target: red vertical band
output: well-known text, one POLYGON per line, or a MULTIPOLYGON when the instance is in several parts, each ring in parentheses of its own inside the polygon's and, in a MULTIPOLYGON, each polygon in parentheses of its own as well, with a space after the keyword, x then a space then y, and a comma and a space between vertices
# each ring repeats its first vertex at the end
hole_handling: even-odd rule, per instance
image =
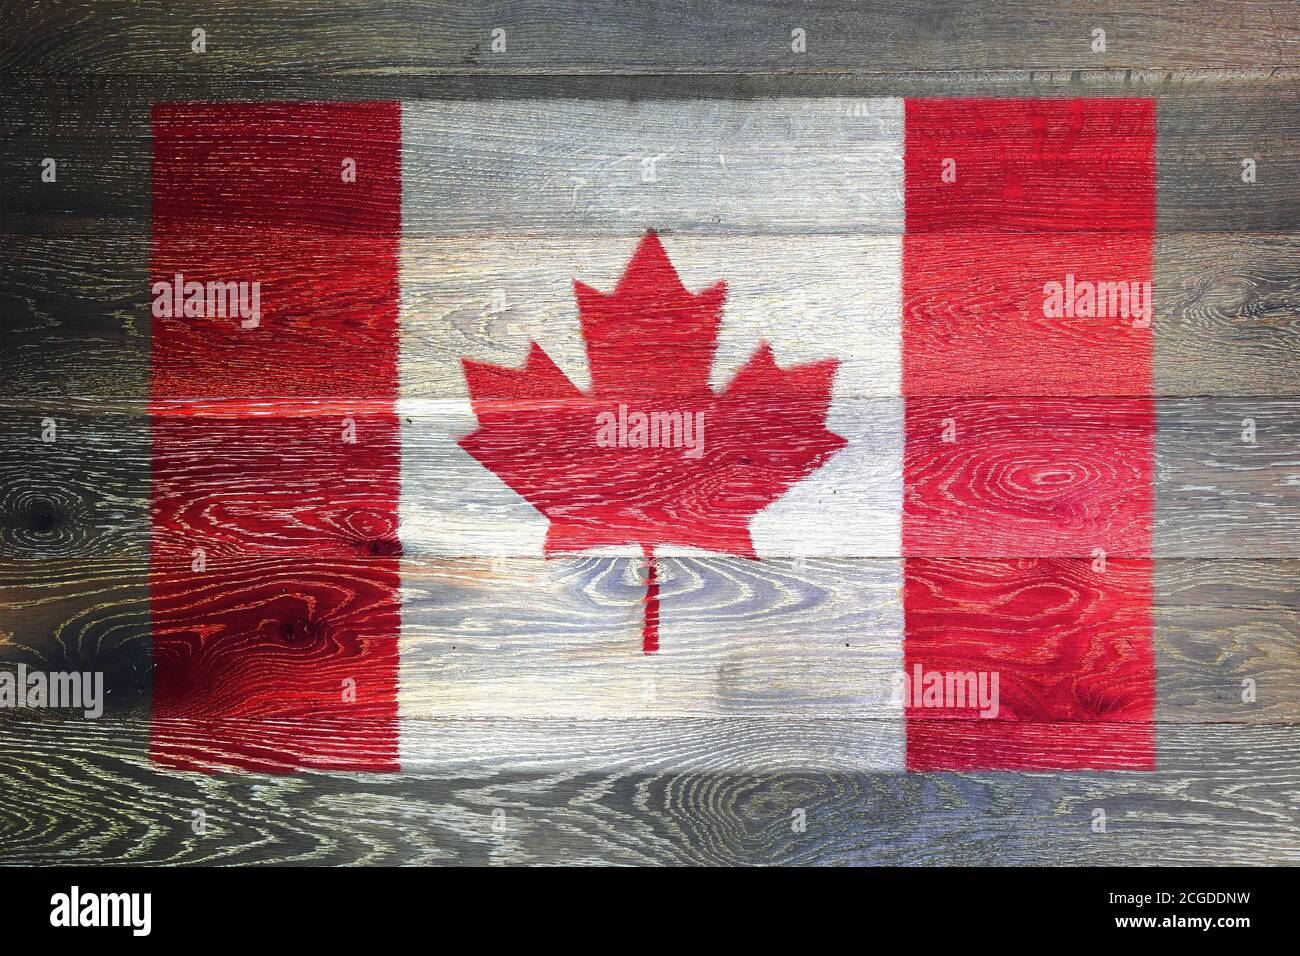
POLYGON ((1151 531, 1153 515, 1152 249, 1155 220, 1155 110, 1150 100, 919 100, 906 103, 903 365, 906 429, 904 464, 905 658, 909 679, 906 761, 911 769, 1149 768, 1154 765, 1154 674, 1151 615, 1151 531), (954 674, 998 675, 998 707, 984 711, 925 693, 926 681, 954 674))
POLYGON ((163 764, 188 767, 395 769, 397 764, 398 510, 401 441, 396 417, 400 214, 400 108, 390 103, 161 105, 153 110, 153 645, 154 659, 152 756, 163 764))

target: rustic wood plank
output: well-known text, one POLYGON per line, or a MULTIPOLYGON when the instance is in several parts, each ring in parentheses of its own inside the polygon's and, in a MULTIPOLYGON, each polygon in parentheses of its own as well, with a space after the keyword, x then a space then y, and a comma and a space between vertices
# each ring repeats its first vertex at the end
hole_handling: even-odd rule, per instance
MULTIPOLYGON (((894 100, 774 97, 739 100, 664 101, 642 98, 627 102, 546 100, 461 103, 429 100, 404 109, 404 227, 410 233, 545 236, 566 232, 620 233, 635 224, 710 233, 742 231, 884 233, 901 231, 895 167, 901 160, 901 118, 894 100), (641 159, 662 156, 650 189, 642 180, 641 159), (443 154, 447 142, 461 147, 443 154)), ((1159 98, 1157 110, 1158 229, 1164 231, 1232 229, 1290 231, 1300 220, 1300 164, 1289 147, 1300 127, 1300 108, 1278 107, 1255 95, 1223 94, 1213 99, 1159 98), (1250 157, 1267 173, 1252 184, 1242 183, 1240 163, 1250 157)), ((969 154, 1003 155, 998 131, 977 129, 969 154)), ((1079 212, 1060 227, 1073 231, 1115 228, 1079 212)), ((1117 178, 1130 174, 1120 162, 1106 170, 1117 178)))
POLYGON ((429 101, 403 104, 403 229, 409 234, 552 237, 558 234, 622 235, 651 226, 662 230, 712 234, 738 232, 845 232, 857 235, 898 234, 902 229, 903 101, 887 97, 858 101, 855 115, 847 115, 842 100, 774 97, 760 100, 640 100, 632 102, 564 100, 474 102, 429 101), (652 171, 643 166, 647 157, 656 161, 652 171))
POLYGON ((316 403, 295 413, 271 401, 259 407, 240 402, 211 414, 162 414, 151 417, 151 542, 156 556, 189 560, 194 548, 203 548, 210 557, 278 554, 352 558, 400 554, 396 525, 402 448, 398 425, 390 405, 376 402, 379 411, 347 404, 316 403))
POLYGON ((1257 560, 1189 559, 1158 561, 1155 588, 1162 604, 1190 607, 1286 608, 1300 606, 1300 561, 1268 558, 1257 560))
MULTIPOLYGON (((661 650, 653 659, 640 653, 645 576, 641 561, 614 558, 414 560, 402 562, 401 712, 409 720, 457 717, 771 716, 899 719, 896 690, 903 636, 898 560, 825 559, 751 561, 714 556, 661 561, 661 650)), ((1187 560, 1155 561, 1153 606, 1158 718, 1165 723, 1254 723, 1300 720, 1300 560, 1187 560), (1256 701, 1242 700, 1245 679, 1255 681, 1256 701)), ((0 668, 104 671, 108 713, 147 717, 152 680, 149 569, 138 559, 0 561, 0 668)), ((271 656, 267 672, 298 655, 316 655, 318 670, 348 668, 349 644, 339 636, 365 619, 366 561, 267 558, 235 562, 215 560, 207 573, 194 573, 188 600, 175 586, 154 609, 163 626, 194 627, 235 607, 257 640, 225 636, 208 649, 209 667, 217 675, 226 650, 271 656)), ((1092 575, 1085 559, 1067 579, 1084 588, 1092 575)))
POLYGON ((1300 697, 1300 676, 1293 672, 1300 618, 1294 617, 1300 604, 1300 565, 1299 561, 1190 559, 1155 562, 1153 571, 1154 615, 1157 669, 1157 720, 1164 720, 1184 702, 1202 716, 1227 722, 1274 715, 1268 719, 1294 719, 1300 697), (1255 699, 1248 703, 1245 698, 1248 686, 1255 699))
MULTIPOLYGON (((70 236, 97 232, 139 237, 148 235, 152 146, 150 135, 150 106, 147 100, 92 95, 15 98, 0 120, 0 169, 4 172, 0 208, 4 212, 5 232, 63 233, 70 236), (54 182, 45 182, 42 176, 45 159, 55 160, 54 182), (84 216, 82 221, 102 223, 90 229, 66 226, 84 216)), ((148 259, 139 262, 147 270, 148 259)))
MULTIPOLYGON (((637 657, 643 579, 637 562, 601 559, 404 562, 403 716, 446 716, 647 715, 779 713, 842 717, 894 714, 903 627, 896 593, 902 575, 896 562, 813 559, 751 562, 718 557, 661 562, 661 647, 656 659, 637 657)), ((1166 722, 1299 720, 1300 619, 1294 605, 1296 562, 1156 562, 1161 577, 1154 597, 1159 707, 1166 722), (1243 575, 1251 568, 1258 577, 1276 576, 1269 603, 1186 597, 1179 589, 1243 575), (1257 700, 1247 704, 1241 694, 1246 677, 1263 686, 1257 700)), ((1083 560, 1073 574, 1059 578, 1083 589, 1096 577, 1083 560)), ((1086 606, 1087 594, 1079 592, 1055 605, 1086 606)), ((1017 584, 1008 580, 1000 599, 1012 601, 1017 584)), ((1026 625, 1022 615, 1007 625, 1026 625)))
POLYGON ((187 766, 193 750, 203 751, 199 740, 230 742, 243 759, 225 765, 258 767, 268 762, 255 727, 283 720, 285 729, 275 763, 338 769, 382 769, 392 766, 396 753, 397 688, 400 618, 398 561, 380 556, 351 560, 327 553, 319 557, 212 559, 203 566, 153 557, 151 571, 153 718, 159 722, 191 721, 195 746, 168 733, 159 748, 187 766), (346 735, 355 726, 361 743, 349 743, 346 735), (370 748, 387 756, 369 760, 370 748), (253 727, 248 736, 233 728, 253 727))
POLYGON ((841 721, 750 729, 743 746, 685 772, 609 760, 610 750, 634 753, 660 740, 677 753, 709 752, 714 721, 637 722, 630 737, 616 737, 606 721, 589 734, 595 766, 577 768, 544 756, 546 723, 494 733, 494 743, 526 742, 544 748, 529 771, 507 769, 517 754, 482 747, 483 725, 427 724, 429 749, 450 758, 398 774, 208 774, 160 772, 145 761, 143 724, 106 721, 6 721, 0 724, 0 780, 6 793, 22 795, 0 806, 0 857, 6 864, 99 863, 622 863, 733 864, 851 863, 1084 864, 1296 863, 1296 806, 1300 769, 1294 725, 1160 727, 1163 766, 1153 773, 919 774, 772 772, 766 758, 796 746, 855 748, 854 727, 841 721), (1097 808, 1107 811, 1107 832, 1095 834, 1091 825, 1097 808), (205 813, 206 834, 193 833, 194 811, 205 813), (796 810, 803 810, 808 826, 800 833, 791 825, 796 810), (459 740, 467 760, 453 759, 459 740))
MULTIPOLYGON (((29 72, 33 91, 79 72, 55 108, 20 88, 0 109, 3 163, 5 374, 0 395, 146 397, 149 100, 322 97, 539 99, 735 96, 764 111, 772 94, 1160 95, 1160 235, 1157 240, 1157 393, 1249 396, 1185 406, 1162 422, 1157 552, 1210 558, 1155 562, 1160 767, 1155 774, 861 774, 895 760, 876 721, 726 721, 538 722, 415 720, 408 729, 406 775, 166 775, 146 764, 144 724, 0 720, 0 784, 21 797, 0 807, 2 862, 652 862, 1297 863, 1297 562, 1219 558, 1296 554, 1296 410, 1272 398, 1295 394, 1297 184, 1295 88, 1267 74, 1189 73, 1184 68, 1295 62, 1295 12, 1266 3, 1171 5, 1134 13, 1108 2, 1065 10, 958 10, 946 3, 867 11, 826 0, 802 11, 809 53, 792 56, 785 9, 714 7, 721 26, 684 31, 675 12, 641 4, 592 20, 574 4, 527 11, 438 7, 431 32, 428 6, 380 4, 360 18, 332 3, 304 7, 34 4, 0 40, 0 70, 29 72), (1077 72, 849 77, 480 77, 375 75, 406 70, 476 72, 685 70, 707 67, 784 70, 1049 67, 1077 72), (186 51, 193 16, 209 27, 211 51, 201 60, 186 51), (1258 421, 1258 443, 1243 452, 1233 442, 1245 416, 1258 421), (40 157, 60 156, 59 187, 38 183, 40 157), (489 53, 487 32, 502 19, 511 39, 507 53, 489 53), (1137 65, 1185 71, 1089 74, 1076 68, 1137 65), (1108 29, 1109 54, 1086 51, 1092 25, 1108 29), (336 77, 256 76, 266 69, 313 69, 336 77), (189 830, 196 804, 215 826, 204 839, 189 830), (1239 161, 1257 159, 1260 182, 1240 183, 1239 161), (1096 806, 1110 814, 1110 833, 1091 833, 1096 806), (1258 702, 1240 701, 1242 680, 1258 681, 1258 702), (795 807, 808 810, 808 832, 790 830, 795 807), (506 832, 492 830, 495 809, 506 811, 506 832)), ((147 431, 97 420, 70 445, 26 457, 27 406, 0 429, 0 660, 54 669, 107 668, 113 713, 147 715, 150 599, 143 564, 147 431)), ((883 595, 848 585, 897 568, 897 561, 739 561, 667 559, 665 588, 689 609, 688 624, 668 636, 695 681, 661 688, 642 713, 688 712, 709 675, 734 711, 836 711, 885 660, 883 595), (830 636, 875 636, 875 649, 836 670, 830 636), (780 673, 814 679, 826 697, 780 680, 764 637, 779 638, 780 673), (829 632, 805 627, 812 612, 832 615, 829 632)), ((578 574, 540 561, 414 558, 410 564, 415 678, 430 667, 449 690, 543 664, 568 707, 637 605, 635 562, 577 558, 578 574), (557 631, 547 612, 581 610, 583 598, 598 609, 557 631), (489 586, 502 575, 534 584, 522 594, 489 586)), ((427 336, 429 382, 450 382, 463 342, 509 354, 524 323, 461 306, 454 334, 427 336)), ((302 558, 295 572, 272 579, 302 588, 339 586, 302 558)), ((597 184, 597 206, 625 207, 626 187, 611 174, 597 184)), ((331 544, 364 560, 371 538, 341 534, 331 544)), ((492 161, 526 157, 536 141, 500 148, 492 161)), ((494 229, 471 212, 451 221, 455 229, 494 229)), ((795 319, 790 325, 819 346, 817 324, 795 319)), ((552 150, 542 161, 558 177, 568 156, 552 150)), ((277 728, 251 725, 235 733, 276 739, 277 728)), ((849 100, 835 119, 858 121, 860 105, 849 100)), ((488 131, 509 143, 506 117, 488 131)), ((436 714, 439 696, 414 697, 436 714)))
POLYGON ((1255 95, 1230 94, 1215 98, 1212 103, 1173 97, 1157 101, 1157 232, 1202 230, 1294 232, 1300 223, 1300 191, 1295 188, 1300 162, 1292 146, 1300 126, 1300 102, 1293 96, 1282 103, 1270 123, 1255 95), (1258 179, 1252 183, 1243 181, 1242 161, 1253 158, 1258 179), (1260 110, 1257 114, 1251 102, 1259 103, 1260 110))
POLYGON ((56 221, 71 213, 148 221, 151 147, 147 137, 118 143, 120 149, 96 150, 95 141, 106 144, 124 125, 148 116, 148 107, 107 98, 27 100, 5 116, 0 141, 0 210, 5 226, 0 241, 0 325, 7 357, 0 395, 121 397, 144 400, 149 396, 150 352, 149 240, 147 227, 119 229, 117 241, 95 241, 74 233, 58 238, 19 237, 9 231, 20 222, 19 207, 56 221), (42 161, 55 159, 55 183, 41 182, 42 161))
POLYGON ((1258 64, 1250 67, 1157 69, 1143 68, 1089 68, 1073 70, 961 70, 823 74, 724 72, 677 74, 473 74, 393 72, 351 75, 345 81, 307 69, 241 74, 188 72, 181 74, 8 74, 20 102, 4 106, 28 108, 43 97, 83 99, 96 97, 146 108, 151 102, 291 101, 310 100, 543 99, 552 97, 623 100, 644 97, 679 99, 718 98, 764 98, 778 95, 863 97, 880 96, 1164 96, 1193 101, 1233 94, 1259 94, 1264 88, 1283 89, 1300 80, 1300 71, 1295 66, 1258 64))
POLYGON ((328 0, 284 6, 271 3, 209 4, 108 1, 99 3, 43 2, 7 12, 11 26, 0 50, 0 70, 31 73, 238 73, 305 69, 332 75, 404 71, 473 73, 743 71, 783 72, 1034 69, 1245 67, 1292 62, 1296 41, 1293 22, 1261 0, 1153 4, 1137 11, 1116 0, 1091 0, 1060 8, 1013 0, 986 7, 943 0, 900 4, 814 0, 793 11, 779 4, 750 4, 729 0, 694 9, 688 23, 670 3, 638 2, 596 11, 581 0, 462 4, 398 2, 351 4, 328 0), (207 53, 191 53, 190 30, 197 25, 207 29, 207 53), (1106 50, 1092 50, 1093 28, 1106 29, 1106 50), (793 50, 792 29, 806 31, 806 52, 793 50), (505 46, 493 45, 495 29, 505 30, 505 46))
MULTIPOLYGON (((1121 85, 1105 77, 1047 75, 1030 81, 1016 75, 964 85, 955 78, 933 83, 794 77, 783 85, 730 78, 649 78, 601 89, 577 78, 516 80, 499 88, 412 82, 406 87, 360 78, 346 95, 426 97, 416 108, 428 114, 427 136, 412 140, 428 147, 417 165, 443 186, 406 211, 409 231, 432 234, 553 235, 555 225, 580 229, 582 219, 626 232, 630 198, 649 212, 684 217, 698 230, 724 233, 741 227, 721 200, 719 154, 730 157, 733 176, 762 177, 786 214, 751 217, 750 231, 882 231, 889 222, 877 212, 880 198, 864 188, 872 173, 862 129, 875 130, 876 97, 902 93, 944 95, 1120 95, 1157 97, 1159 231, 1292 232, 1300 220, 1300 161, 1288 147, 1300 129, 1296 76, 1285 72, 1237 78, 1167 78, 1162 74, 1131 78, 1121 85), (810 177, 855 200, 834 213, 821 204, 801 209, 788 198, 807 194, 810 177), (459 195, 453 183, 489 161, 499 167, 483 195, 459 195), (717 116, 721 103, 731 104, 735 120, 709 124, 703 120, 678 131, 677 116, 717 116), (659 184, 641 183, 640 159, 664 153, 659 184), (452 165, 438 142, 468 138, 469 146, 452 165), (1249 157, 1258 163, 1256 183, 1242 183, 1240 162, 1249 157), (808 103, 808 115, 791 116, 782 101, 808 103), (740 135, 748 124, 775 137, 740 135), (576 178, 581 206, 573 209, 576 178)), ((5 170, 3 201, 8 232, 142 235, 148 215, 149 109, 154 100, 312 97, 338 99, 338 87, 291 80, 257 86, 163 79, 156 82, 29 91, 0 106, 0 167, 5 170), (56 183, 42 183, 40 162, 52 155, 64 171, 56 183)))
MULTIPOLYGON (((432 398, 464 395, 460 358, 518 366, 531 339, 539 341, 575 383, 585 383, 586 369, 570 284, 539 266, 590 242, 580 276, 601 288, 621 269, 625 243, 598 242, 578 236, 564 240, 503 240, 485 243, 415 237, 404 244, 403 395, 432 398), (496 291, 505 292, 505 309, 493 306, 496 291)), ((5 399, 60 396, 145 399, 149 389, 148 238, 0 236, 0 257, 10 266, 0 296, 7 356, 0 393, 5 399)), ((1182 233, 1157 236, 1155 251, 1155 392, 1159 395, 1287 395, 1300 389, 1295 351, 1300 345, 1300 239, 1292 234, 1182 233)), ((730 282, 726 320, 733 316, 781 347, 780 361, 838 357, 837 388, 858 395, 897 394, 897 287, 889 288, 873 269, 850 278, 830 275, 834 252, 867 263, 884 256, 897 238, 806 237, 799 244, 815 254, 782 264, 782 282, 760 255, 765 243, 760 237, 730 236, 713 240, 680 236, 669 241, 688 252, 679 265, 689 289, 725 277, 730 282), (852 322, 850 338, 836 324, 852 322)), ((740 328, 727 321, 713 384, 720 385, 751 343, 725 338, 740 328)))
MULTIPOLYGON (((756 551, 762 556, 827 554, 898 555, 901 507, 902 405, 897 399, 839 401, 828 416, 827 427, 850 442, 840 452, 753 519, 751 533, 756 551)), ((469 455, 455 442, 475 429, 475 418, 467 403, 428 403, 414 401, 401 403, 403 442, 402 534, 405 553, 424 555, 492 554, 497 556, 541 554, 548 522, 540 512, 469 455)), ((571 440, 551 442, 547 449, 565 464, 564 485, 578 488, 584 483, 583 460, 591 453, 594 430, 576 430, 571 440)), ((686 513, 706 506, 711 471, 695 471, 664 507, 686 513)), ((499 449, 528 466, 544 450, 530 441, 507 441, 499 449)), ((746 452, 734 450, 715 459, 723 469, 726 459, 758 476, 766 474, 761 455, 739 462, 746 452)), ((649 502, 659 489, 627 486, 625 493, 649 502)), ((756 447, 761 448, 765 433, 763 423, 746 422, 756 447)), ((657 550, 662 554, 691 554, 692 547, 666 544, 657 550)), ((640 554, 640 546, 619 546, 616 553, 640 554)), ((786 439, 771 434, 778 447, 786 439)))
MULTIPOLYGON (((1006 556, 1088 555, 1097 546, 1117 553, 1144 554, 1146 518, 1135 514, 1121 489, 1133 490, 1138 479, 1117 469, 1105 449, 1118 440, 1142 449, 1155 444, 1155 554, 1160 557, 1291 557, 1300 555, 1300 530, 1294 519, 1300 493, 1295 452, 1298 403, 1285 399, 1256 399, 1236 403, 1189 398, 1157 400, 1158 425, 1153 436, 1148 419, 1125 417, 1132 399, 925 400, 944 403, 987 461, 990 446, 1000 449, 999 468, 965 469, 961 446, 907 446, 906 455, 946 454, 917 459, 927 478, 955 504, 998 494, 982 486, 989 474, 1010 482, 1021 461, 1057 461, 1071 490, 1045 486, 1032 504, 1024 487, 1008 495, 1022 515, 1018 535, 1008 536, 989 514, 961 553, 1006 556), (1259 436, 1253 445, 1240 440, 1242 421, 1250 415, 1257 421, 1259 436), (1062 522, 1061 507, 1069 507, 1070 520, 1062 522), (1068 427, 1072 443, 1060 437, 1068 427)), ((466 412, 445 417, 404 414, 404 484, 413 490, 403 504, 408 553, 530 554, 538 551, 545 521, 517 496, 506 495, 497 481, 459 455, 453 440, 472 424, 466 412)), ((766 528, 766 554, 824 554, 889 556, 882 546, 894 541, 887 517, 897 500, 891 477, 901 465, 896 438, 903 408, 897 399, 864 399, 842 403, 830 426, 857 439, 846 451, 844 474, 834 472, 834 460, 775 510, 774 527, 766 528), (842 535, 841 518, 856 514, 872 534, 862 537, 842 535), (845 495, 844 506, 830 506, 832 492, 845 495)), ((931 537, 918 532, 912 553, 931 553, 931 537)), ((569 454, 582 454, 576 440, 569 454)))
MULTIPOLYGON (((1294 518, 1300 503, 1300 400, 1186 398, 1156 400, 1154 554, 1162 558, 1300 557, 1300 527, 1294 518), (1242 439, 1247 420, 1255 422, 1254 443, 1242 439)), ((141 403, 123 403, 106 413, 86 403, 48 401, 5 405, 0 420, 9 438, 0 445, 1 554, 12 557, 145 554, 151 534, 147 520, 152 447, 141 403), (39 440, 43 419, 52 418, 63 439, 48 444, 39 440)), ((473 428, 473 415, 464 403, 417 401, 402 403, 404 498, 401 546, 409 556, 539 554, 545 519, 453 443, 473 428)), ((848 399, 832 417, 831 428, 857 438, 837 464, 835 459, 756 522, 763 555, 898 556, 901 399, 848 399)), ((259 460, 276 461, 283 451, 273 441, 245 443, 207 480, 180 481, 187 449, 202 450, 226 434, 220 429, 192 428, 174 433, 166 452, 181 470, 176 485, 162 488, 158 507, 177 517, 161 534, 187 554, 201 538, 214 554, 299 553, 294 495, 317 489, 330 476, 307 467, 269 491, 255 481, 259 460)), ((1010 541, 991 532, 981 551, 993 557, 1084 555, 1120 526, 1114 488, 1091 480, 1095 470, 1082 458, 1070 464, 1078 492, 1069 536, 1059 526, 1059 488, 1043 500, 1042 533, 1032 541, 1010 541), (1081 548, 1089 528, 1093 543, 1081 548)), ((1081 417, 1077 400, 1031 400, 1034 427, 1002 436, 1009 469, 1025 454, 1061 457, 1056 426, 1089 427, 1100 436, 1117 421, 1106 409, 1132 400, 1087 399, 1094 411, 1081 417)), ((365 489, 359 486, 355 505, 343 507, 322 532, 346 556, 392 552, 366 512, 365 489)), ((308 407, 341 422, 350 415, 357 422, 359 450, 345 459, 365 465, 366 416, 374 406, 345 403, 308 407)), ((1005 430, 1007 401, 964 399, 953 402, 976 435, 986 406, 998 413, 987 427, 1005 430)), ((376 454, 390 454, 391 430, 377 428, 376 454)), ((959 468, 959 455, 926 466, 959 468)), ((957 471, 951 484, 983 480, 957 471)), ((311 554, 322 542, 313 531, 311 554)))
POLYGON ((1252 723, 1258 720, 1297 720, 1300 716, 1300 655, 1295 651, 1300 640, 1300 624, 1291 613, 1272 608, 1213 607, 1159 607, 1154 608, 1157 666, 1156 720, 1183 721, 1195 714, 1195 720, 1252 723))

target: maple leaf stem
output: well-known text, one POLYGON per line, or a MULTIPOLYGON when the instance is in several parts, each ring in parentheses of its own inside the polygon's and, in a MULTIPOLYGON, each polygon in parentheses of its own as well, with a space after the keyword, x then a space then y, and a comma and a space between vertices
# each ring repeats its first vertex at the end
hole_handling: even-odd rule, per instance
POLYGON ((643 640, 643 654, 655 654, 659 648, 659 584, 656 560, 652 546, 643 545, 643 550, 647 563, 647 591, 645 601, 643 640))

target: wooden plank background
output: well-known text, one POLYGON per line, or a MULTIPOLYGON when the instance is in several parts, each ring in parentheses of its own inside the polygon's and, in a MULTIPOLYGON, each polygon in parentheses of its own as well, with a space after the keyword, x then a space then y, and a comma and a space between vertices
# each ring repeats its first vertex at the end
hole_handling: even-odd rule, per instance
MULTIPOLYGON (((706 3, 689 16, 672 3, 179 3, 155 2, 2 2, 0 134, 0 664, 106 671, 108 714, 97 723, 0 713, 0 863, 142 862, 1111 863, 1300 862, 1300 152, 1300 19, 1293 5, 1259 2, 1035 3, 706 3), (748 564, 720 557, 664 559, 664 592, 718 613, 678 635, 687 677, 644 695, 643 673, 608 674, 610 700, 632 716, 614 720, 577 690, 593 680, 611 622, 562 616, 579 596, 618 602, 637 582, 625 558, 573 558, 541 575, 538 561, 493 546, 513 516, 489 513, 483 533, 448 551, 433 537, 411 541, 402 567, 416 640, 410 652, 437 674, 404 727, 403 774, 165 774, 149 765, 149 273, 150 103, 193 100, 402 99, 441 105, 448 139, 476 163, 530 168, 544 182, 586 179, 591 241, 617 230, 599 211, 620 202, 618 180, 600 165, 577 165, 545 136, 511 133, 519 109, 564 123, 563 101, 605 100, 641 106, 646 144, 671 136, 679 119, 700 139, 718 135, 698 100, 748 103, 755 124, 772 98, 811 97, 833 110, 806 120, 815 136, 802 166, 847 189, 861 173, 837 142, 871 96, 1153 96, 1158 100, 1159 218, 1155 245, 1157 446, 1154 563, 1158 770, 1153 773, 874 773, 901 741, 861 688, 884 672, 893 623, 859 582, 899 575, 899 557, 885 550, 748 564), (748 643, 769 631, 846 644, 843 672, 824 675, 845 696, 770 701, 771 675, 746 665, 748 643), (444 693, 519 681, 549 691, 561 717, 454 716, 444 693), (728 662, 739 662, 721 696, 694 692, 728 662), (190 53, 190 29, 207 30, 208 53, 190 53), (58 159, 58 183, 39 181, 44 156, 58 159), (53 446, 37 440, 46 417, 61 430, 53 446), (1258 182, 1242 184, 1239 162, 1257 160, 1258 182), (1094 809, 1107 810, 1109 833, 1091 831, 1094 809), (807 31, 807 53, 790 50, 793 28, 807 31), (211 821, 204 837, 190 830, 195 808, 211 821), (1107 30, 1107 52, 1089 49, 1096 27, 1107 30), (503 630, 514 636, 504 653, 486 638, 503 630), (1258 702, 1240 701, 1246 679, 1257 682, 1258 702), (1256 443, 1240 440, 1245 418, 1256 421, 1256 443), (506 30, 506 51, 491 52, 495 28, 506 30), (461 121, 472 113, 482 125, 466 138, 461 121), (565 640, 572 655, 536 653, 565 640), (510 596, 501 581, 535 582, 510 596), (547 614, 572 623, 558 636, 547 614)), ((517 264, 477 243, 486 237, 553 242, 555 224, 520 212, 517 188, 499 202, 470 204, 453 195, 409 212, 416 241, 438 255, 506 273, 517 264)), ((844 215, 690 219, 691 230, 733 242, 735 269, 761 275, 744 244, 777 230, 795 242, 897 242, 897 229, 864 206, 844 215)), ((460 354, 513 355, 522 329, 468 314, 453 323, 460 337, 429 337, 414 379, 415 416, 455 415, 460 354)), ((275 557, 285 588, 312 592, 313 556, 284 541, 275 557)), ((595 157, 625 150, 617 131, 574 120, 595 157)), ((853 397, 865 420, 889 416, 893 390, 863 386, 853 397)), ((432 445, 410 449, 416 467, 455 468, 432 445)), ((374 542, 340 537, 329 545, 364 563, 374 542)))

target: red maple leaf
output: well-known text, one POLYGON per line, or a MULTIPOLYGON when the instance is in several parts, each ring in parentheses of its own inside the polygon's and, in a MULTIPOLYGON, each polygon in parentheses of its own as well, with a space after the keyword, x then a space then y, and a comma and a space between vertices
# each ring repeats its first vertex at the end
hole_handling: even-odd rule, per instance
POLYGON ((825 427, 837 359, 779 369, 769 346, 763 342, 720 394, 708 386, 727 286, 721 281, 697 294, 686 291, 655 232, 644 235, 616 289, 608 295, 574 280, 592 387, 581 392, 534 341, 523 368, 515 369, 462 360, 478 429, 459 441, 461 446, 549 519, 545 554, 639 543, 649 565, 643 649, 651 654, 658 643, 658 586, 654 549, 661 545, 686 546, 757 558, 748 528, 751 518, 828 460, 846 441, 825 427))

